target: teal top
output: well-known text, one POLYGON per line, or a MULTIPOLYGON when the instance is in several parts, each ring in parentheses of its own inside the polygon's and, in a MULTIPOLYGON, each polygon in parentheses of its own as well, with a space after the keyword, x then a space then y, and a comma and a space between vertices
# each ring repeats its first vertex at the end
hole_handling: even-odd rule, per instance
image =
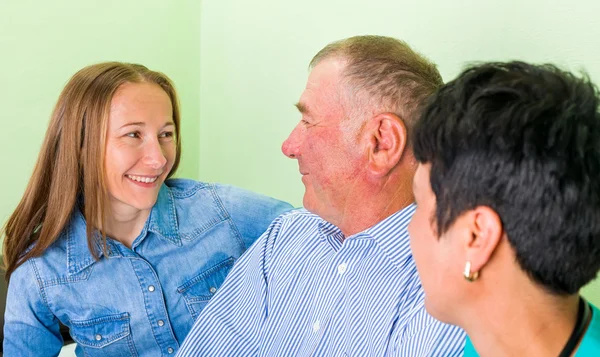
MULTIPOLYGON (((590 303, 593 312, 590 324, 575 354, 575 357, 595 357, 600 356, 600 312, 597 307, 590 303)), ((479 357, 479 356, 469 338, 467 336, 463 357, 479 357)))

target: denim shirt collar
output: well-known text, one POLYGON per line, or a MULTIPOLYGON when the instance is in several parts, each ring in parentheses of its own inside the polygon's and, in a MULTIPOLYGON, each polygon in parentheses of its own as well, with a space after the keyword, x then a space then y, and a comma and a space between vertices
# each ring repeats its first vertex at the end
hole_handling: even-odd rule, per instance
MULTIPOLYGON (((148 225, 148 230, 159 235, 177 246, 181 246, 182 243, 179 234, 179 230, 177 217, 174 198, 173 194, 169 188, 163 183, 158 195, 157 201, 150 214, 148 225)), ((139 236, 136 240, 143 237, 139 236)))
MULTIPOLYGON (((149 231, 171 243, 178 246, 182 246, 177 220, 174 197, 170 189, 163 183, 159 192, 157 200, 140 234, 134 241, 132 245, 132 249, 139 245, 146 237, 149 231)), ((96 262, 88 246, 86 236, 86 222, 84 217, 79 209, 75 209, 70 222, 64 232, 66 236, 66 242, 67 262, 69 275, 77 274, 90 266, 96 262)), ((94 235, 93 248, 97 252, 99 259, 105 256, 101 236, 99 232, 95 231, 94 235)), ((116 244, 113 240, 107 239, 107 252, 109 257, 113 256, 120 255, 120 251, 116 244)))

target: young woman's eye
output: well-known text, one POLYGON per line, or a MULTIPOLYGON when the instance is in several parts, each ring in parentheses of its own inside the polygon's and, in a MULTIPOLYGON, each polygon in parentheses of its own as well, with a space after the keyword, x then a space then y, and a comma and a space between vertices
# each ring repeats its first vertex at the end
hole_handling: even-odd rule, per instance
POLYGON ((135 132, 131 132, 126 134, 125 136, 127 137, 134 138, 140 138, 140 133, 136 131, 135 132))
POLYGON ((159 135, 160 138, 172 138, 174 135, 174 133, 170 131, 166 132, 164 132, 159 135))

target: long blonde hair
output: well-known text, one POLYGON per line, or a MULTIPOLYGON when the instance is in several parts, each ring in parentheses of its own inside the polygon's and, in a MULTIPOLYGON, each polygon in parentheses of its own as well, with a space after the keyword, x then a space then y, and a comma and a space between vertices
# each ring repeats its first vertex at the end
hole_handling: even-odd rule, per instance
MULTIPOLYGON (((63 90, 54 109, 35 167, 22 199, 4 227, 4 265, 7 281, 16 268, 31 258, 40 256, 60 235, 78 204, 87 222, 87 240, 90 251, 95 258, 99 256, 94 243, 94 232, 97 227, 103 227, 106 214, 105 200, 107 192, 104 180, 104 156, 107 125, 112 97, 121 85, 128 82, 136 83, 148 82, 157 84, 169 95, 173 109, 177 153, 169 178, 176 170, 180 160, 180 112, 176 92, 170 79, 162 73, 152 71, 142 65, 116 62, 105 62, 85 67, 73 76, 63 90)), ((102 234, 102 240, 106 248, 106 237, 102 234)))

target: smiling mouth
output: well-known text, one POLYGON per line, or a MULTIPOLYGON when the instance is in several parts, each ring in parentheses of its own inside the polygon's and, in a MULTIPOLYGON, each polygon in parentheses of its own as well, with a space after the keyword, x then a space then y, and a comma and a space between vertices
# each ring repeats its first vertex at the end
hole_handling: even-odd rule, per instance
POLYGON ((151 177, 145 176, 139 176, 131 175, 127 175, 125 176, 134 181, 144 183, 151 183, 155 182, 158 178, 160 176, 149 176, 151 177))

